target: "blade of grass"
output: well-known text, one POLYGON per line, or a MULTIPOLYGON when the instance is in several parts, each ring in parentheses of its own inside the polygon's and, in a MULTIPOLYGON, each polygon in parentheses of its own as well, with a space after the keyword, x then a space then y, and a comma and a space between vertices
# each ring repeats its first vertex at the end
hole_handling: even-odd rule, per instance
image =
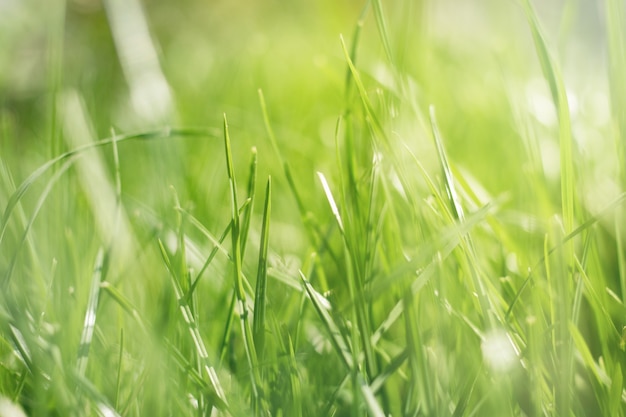
POLYGON ((271 209, 271 176, 267 183, 261 233, 255 297, 253 323, 254 337, 255 345, 260 362, 263 363, 265 344, 265 320, 267 304, 267 271, 269 238, 269 232, 271 209))
POLYGON ((64 174, 72 165, 72 161, 68 160, 54 174, 47 183, 39 198, 27 223, 20 239, 15 249, 1 283, 0 287, 3 291, 7 291, 21 250, 25 242, 27 241, 31 228, 39 214, 53 187, 64 174))
POLYGON ((115 141, 119 144, 124 142, 140 140, 145 141, 179 137, 183 138, 216 137, 215 132, 211 129, 173 129, 169 127, 155 130, 137 133, 119 135, 112 138, 107 138, 92 142, 83 144, 48 161, 31 173, 17 188, 11 195, 6 203, 0 224, 0 244, 2 243, 8 222, 14 209, 24 195, 36 181, 58 164, 67 160, 73 164, 75 157, 82 156, 87 151, 111 145, 115 141))
MULTIPOLYGON (((483 275, 479 269, 475 248, 470 234, 466 234, 462 236, 461 242, 464 248, 464 257, 466 258, 473 285, 477 293, 480 307, 486 324, 490 327, 494 327, 494 317, 491 315, 497 311, 489 300, 482 276, 483 275)), ((433 137, 435 142, 441 167, 444 175, 446 191, 452 207, 452 212, 456 221, 465 222, 465 214, 455 187, 454 179, 443 143, 436 119, 435 109, 434 106, 430 106, 430 119, 433 137)))
POLYGON ((372 0, 373 4, 374 15, 385 53, 390 63, 394 64, 394 62, 391 45, 389 38, 386 21, 381 0, 372 0))
POLYGON ((101 289, 112 298, 115 303, 119 305, 125 312, 135 320, 141 329, 144 335, 148 336, 148 329, 146 325, 139 312, 127 298, 116 288, 108 281, 105 281, 100 284, 101 289))
MULTIPOLYGON (((371 289, 372 300, 374 300, 387 290, 393 284, 405 277, 407 273, 413 274, 413 280, 410 286, 410 290, 413 295, 417 294, 430 280, 434 276, 441 261, 447 258, 460 243, 462 235, 470 231, 475 225, 484 220, 493 206, 487 205, 469 216, 463 224, 453 226, 443 231, 436 241, 429 245, 425 245, 419 256, 397 267, 386 275, 386 280, 371 289)), ((382 336, 401 315, 404 311, 404 300, 399 300, 389 312, 372 336, 371 341, 372 346, 376 345, 382 336)))
POLYGON ((260 380, 258 363, 249 318, 249 314, 243 282, 241 245, 241 233, 236 181, 232 157, 231 145, 226 114, 223 122, 226 165, 231 197, 231 204, 232 226, 231 232, 234 269, 234 277, 235 293, 237 297, 243 341, 250 372, 250 379, 253 397, 252 402, 255 412, 259 412, 260 400, 260 380))
POLYGON ((358 374, 357 378, 359 385, 359 387, 367 408, 369 412, 368 415, 375 417, 386 417, 381 406, 378 402, 375 396, 373 391, 360 374, 358 374))
POLYGON ((197 354, 210 381, 213 393, 219 398, 224 405, 228 406, 222 386, 213 367, 209 363, 208 351, 207 351, 194 318, 188 305, 185 301, 184 294, 176 276, 175 271, 173 267, 161 240, 159 238, 158 243, 162 258, 164 262, 178 302, 181 313, 191 337, 197 354))
POLYGON ((291 337, 288 336, 288 355, 291 392, 293 399, 293 404, 292 408, 294 417, 301 417, 303 413, 302 388, 300 378, 298 371, 298 363, 296 359, 293 343, 291 337))
MULTIPOLYGON (((353 32, 351 45, 350 52, 350 59, 352 63, 356 62, 358 46, 359 44, 361 33, 371 2, 372 1, 367 0, 362 9, 358 20, 353 32)), ((346 98, 346 102, 349 103, 350 102, 349 98, 351 94, 351 86, 352 72, 349 66, 346 70, 345 83, 346 98)))
MULTIPOLYGON (((357 263, 361 263, 360 257, 353 248, 359 244, 352 245, 346 232, 342 218, 338 207, 325 177, 321 172, 317 172, 318 176, 323 187, 329 205, 338 225, 344 241, 344 246, 347 253, 345 257, 347 276, 347 280, 351 299, 354 300, 353 307, 353 312, 354 318, 357 324, 357 328, 353 328, 352 335, 353 350, 360 344, 365 355, 366 371, 369 378, 373 378, 377 373, 377 368, 370 342, 370 328, 365 309, 365 301, 363 295, 363 285, 364 277, 357 277, 359 273, 357 263)), ((354 356, 359 356, 355 350, 354 356)), ((358 236, 355 238, 360 240, 358 236)))
POLYGON ((534 267, 530 268, 528 275, 520 287, 514 298, 511 302, 505 316, 506 321, 511 316, 513 308, 519 301, 522 294, 528 286, 534 276, 535 271, 539 270, 545 262, 547 257, 564 245, 591 227, 626 201, 626 193, 622 193, 616 198, 608 204, 597 214, 591 217, 573 231, 567 235, 558 243, 546 251, 546 252, 537 262, 534 267))
POLYGON ((326 235, 311 213, 306 209, 300 192, 295 182, 292 170, 289 164, 285 159, 280 149, 270 122, 269 115, 262 90, 258 89, 258 94, 266 131, 273 149, 280 162, 291 193, 295 198, 301 220, 311 240, 318 248, 317 252, 321 254, 325 251, 339 268, 341 263, 339 258, 327 241, 326 235))
POLYGON ((73 377, 77 386, 83 394, 91 399, 91 405, 95 414, 101 417, 122 417, 108 402, 104 394, 101 393, 96 386, 95 386, 81 374, 75 373, 73 377))
POLYGON ((304 287, 330 338, 330 341, 336 353, 349 371, 353 368, 354 362, 352 352, 347 343, 339 328, 327 310, 329 305, 329 301, 316 291, 309 282, 304 274, 300 270, 299 274, 304 287))
POLYGON ((611 378, 611 382, 609 396, 609 412, 611 416, 619 417, 624 415, 624 409, 622 400, 623 384, 623 376, 621 366, 618 362, 611 378))
POLYGON ((97 311, 101 286, 101 282, 103 278, 105 259, 105 254, 102 247, 97 254, 94 266, 91 285, 87 307, 85 314, 83 329, 79 345, 76 369, 79 376, 84 377, 89 357, 89 352, 93 337, 97 316, 97 311))
POLYGON ((121 391, 123 361, 124 345, 124 332, 122 327, 120 330, 120 345, 118 357, 118 364, 116 385, 114 403, 114 408, 119 410, 120 389, 121 391))
POLYGON ((611 111, 612 123, 619 162, 620 171, 622 180, 622 185, 626 187, 626 146, 624 141, 626 140, 626 81, 623 76, 626 71, 626 24, 624 23, 625 11, 624 3, 620 0, 605 0, 604 3, 606 27, 606 40, 608 44, 609 76, 609 90, 611 101, 611 111))
POLYGON ((332 194, 332 192, 325 177, 321 172, 316 172, 319 178, 323 188, 328 202, 342 234, 345 236, 345 232, 343 223, 339 209, 332 194))
MULTIPOLYGON (((168 352, 178 367, 181 372, 188 376, 190 381, 199 389, 202 390, 211 397, 219 409, 225 410, 229 409, 227 403, 219 397, 215 389, 206 382, 202 376, 181 352, 170 342, 166 338, 165 343, 168 352)), ((136 307, 113 286, 109 282, 105 281, 100 285, 102 290, 107 294, 128 314, 134 319, 139 326, 142 332, 142 337, 149 337, 154 330, 148 328, 145 323, 136 307)), ((122 355, 123 341, 121 338, 120 355, 122 355)))
POLYGON ((250 223, 252 215, 256 189, 257 167, 257 151, 256 147, 252 147, 252 154, 249 171, 247 192, 249 204, 246 204, 242 215, 242 221, 241 234, 242 238, 241 245, 241 256, 244 258, 250 223))
MULTIPOLYGON (((536 50, 544 75, 549 86, 558 117, 559 127, 560 160, 561 168, 561 194, 562 212, 565 229, 565 233, 569 234, 574 229, 575 213, 575 182, 573 158, 573 141, 569 105, 565 85, 559 69, 550 52, 541 28, 535 11, 530 0, 521 0, 530 27, 536 50)), ((567 249, 568 259, 572 258, 572 249, 567 249)))
POLYGON ((294 181, 290 165, 288 163, 284 158, 281 151, 269 119, 269 114, 263 93, 261 89, 259 89, 258 94, 262 113, 267 134, 273 149, 280 162, 283 169, 283 172, 287 180, 290 190, 294 197, 300 214, 303 219, 306 218, 306 210, 302 198, 294 181))

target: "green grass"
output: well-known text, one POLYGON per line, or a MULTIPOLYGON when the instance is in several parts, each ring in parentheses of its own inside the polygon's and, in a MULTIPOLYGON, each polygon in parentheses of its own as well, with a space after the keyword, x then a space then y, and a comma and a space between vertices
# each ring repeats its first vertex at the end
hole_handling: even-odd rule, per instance
POLYGON ((156 2, 0 2, 0 416, 100 415, 279 416, 624 416, 626 409, 626 295, 624 130, 625 10, 618 0, 606 0, 592 7, 585 2, 565 1, 563 8, 530 0, 469 2, 419 0, 346 2, 261 2, 257 5, 192 1, 183 5, 156 2))

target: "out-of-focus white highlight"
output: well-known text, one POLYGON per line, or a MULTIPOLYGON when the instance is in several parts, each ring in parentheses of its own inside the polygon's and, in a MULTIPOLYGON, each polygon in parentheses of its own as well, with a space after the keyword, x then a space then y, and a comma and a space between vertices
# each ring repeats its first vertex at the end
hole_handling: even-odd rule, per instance
POLYGON ((172 96, 169 85, 161 69, 156 49, 149 32, 145 16, 138 0, 106 0, 105 6, 113 37, 126 80, 130 88, 131 102, 133 108, 141 118, 151 122, 160 122, 167 118, 171 113, 173 106, 172 96))
POLYGON ((481 346, 484 360, 494 372, 506 372, 512 369, 518 359, 515 348, 508 334, 502 330, 494 330, 486 334, 481 346))
MULTIPOLYGON (((116 255, 121 257, 121 263, 126 262, 138 246, 128 219, 122 207, 117 205, 116 189, 113 182, 109 176, 107 167, 98 149, 93 149, 84 152, 76 161, 76 166, 79 174, 78 178, 93 213, 96 230, 101 237, 104 244, 115 242, 114 249, 116 255)), ((71 150, 92 145, 96 140, 94 131, 82 98, 76 91, 71 90, 62 94, 59 99, 59 105, 62 125, 64 129, 66 142, 71 150)))
POLYGON ((0 396, 0 417, 26 417, 26 415, 20 406, 14 403, 7 398, 0 396))

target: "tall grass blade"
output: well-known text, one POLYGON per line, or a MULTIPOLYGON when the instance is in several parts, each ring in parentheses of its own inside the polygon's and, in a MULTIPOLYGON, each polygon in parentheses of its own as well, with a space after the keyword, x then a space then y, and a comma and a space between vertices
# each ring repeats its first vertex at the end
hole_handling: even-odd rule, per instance
POLYGON ((604 3, 606 27, 606 38, 608 45, 609 75, 609 90, 611 102, 611 108, 612 126, 614 133, 622 182, 622 186, 626 188, 626 81, 623 74, 626 73, 626 24, 624 19, 626 18, 626 9, 622 0, 605 0, 604 3))
POLYGON ((227 407, 227 403, 223 388, 214 369, 209 363, 208 352, 202 339, 194 317, 188 305, 185 300, 185 296, 176 275, 170 259, 160 239, 158 243, 162 258, 169 274, 168 274, 174 290, 181 313, 191 337, 197 354, 202 366, 208 377, 211 384, 212 392, 220 399, 221 403, 216 406, 227 407))
POLYGON ((385 417, 385 414, 381 406, 375 396, 369 385, 364 381, 363 377, 359 374, 357 378, 359 385, 360 390, 364 400, 370 416, 377 417, 385 417))
POLYGON ((291 193, 294 196, 300 217, 312 242, 319 247, 318 252, 325 251, 330 257, 336 265, 340 266, 340 261, 333 248, 327 244, 327 240, 326 235, 309 211, 306 208, 300 192, 295 182, 293 173, 291 167, 284 157, 280 149, 270 122, 266 104, 262 91, 259 88, 258 93, 265 126, 271 144, 274 151, 280 162, 291 193))
POLYGON ((373 4, 374 15, 383 46, 386 56, 390 63, 394 64, 394 60, 390 41, 385 17, 382 4, 382 0, 372 0, 373 4))
POLYGON ((300 277, 307 294, 322 322, 330 338, 330 341, 336 353, 346 367, 347 370, 352 370, 354 363, 351 351, 339 328, 334 321, 328 311, 330 305, 327 299, 326 299, 314 289, 305 276, 300 270, 300 277))
POLYGON ((292 173, 291 168, 287 161, 284 158, 279 146, 269 118, 269 114, 263 93, 261 89, 259 89, 258 94, 265 127, 272 147, 279 160, 288 183, 290 190, 294 197, 300 214, 303 219, 306 217, 306 211, 304 203, 296 185, 292 173))
MULTIPOLYGON (((480 306, 486 324, 490 326, 494 326, 494 319, 492 315, 496 311, 489 299, 483 280, 482 274, 479 268, 476 253, 471 235, 469 233, 463 235, 461 241, 464 251, 464 256, 467 261, 467 267, 477 293, 480 306)), ((436 119, 435 109, 432 105, 430 108, 430 118, 433 136, 436 146, 445 181, 445 186, 447 195, 450 202, 455 221, 465 222, 465 214, 457 193, 452 172, 443 143, 436 119)))
MULTIPOLYGON (((357 56, 357 52, 362 30, 371 2, 369 0, 365 2, 365 3, 353 32, 351 46, 349 55, 351 62, 355 63, 357 56)), ((349 98, 351 94, 352 88, 351 89, 352 83, 351 81, 352 77, 352 70, 348 67, 346 71, 345 82, 346 99, 349 104, 349 98)))
POLYGON ((249 319, 249 314, 243 281, 241 243, 241 230, 238 206, 237 189, 236 181, 232 157, 231 144, 226 116, 225 114, 223 126, 224 132, 224 141, 227 172, 230 187, 231 203, 232 227, 231 232, 234 269, 234 276, 235 292, 238 302, 238 311, 240 318, 242 336, 250 373, 250 379, 253 397, 252 401, 255 412, 259 412, 260 400, 260 379, 258 362, 251 325, 249 319))
MULTIPOLYGON (((27 240, 32 226, 37 218, 52 189, 57 182, 72 165, 71 159, 61 166, 54 174, 47 183, 35 205, 32 213, 27 223, 20 239, 16 246, 6 271, 0 283, 0 288, 5 291, 8 289, 10 282, 22 248, 24 244, 27 240)), ((14 205, 18 203, 19 199, 14 202, 14 205)), ((0 235, 0 244, 2 243, 0 235)))
MULTIPOLYGON (((575 182, 573 156, 573 140, 569 106, 567 94, 563 79, 559 69, 550 52, 541 28, 535 11, 530 0, 521 0, 523 5, 534 41, 537 54, 545 77, 550 89, 558 117, 559 127, 560 160, 561 166, 561 194, 562 212, 566 235, 574 229, 575 215, 575 182)), ((568 256, 571 260, 572 254, 568 252, 568 256)))
POLYGON ((611 416, 619 417, 624 415, 624 408, 622 399, 623 387, 623 376, 621 368, 621 364, 617 363, 611 379, 610 391, 609 395, 609 412, 611 416))
POLYGON ((342 235, 345 235, 345 232, 343 223, 339 209, 332 194, 332 192, 324 175, 319 171, 317 174, 320 181, 324 190, 325 195, 330 206, 332 212, 336 220, 342 235))
POLYGON ((247 192, 249 204, 246 204, 242 215, 242 220, 241 233, 242 237, 241 246, 241 256, 244 257, 248 235, 253 209, 254 202, 256 191, 257 165, 257 152, 256 147, 252 147, 252 155, 250 164, 248 181, 247 192))
POLYGON ((255 296, 253 323, 254 337, 255 345, 259 359, 262 363, 264 358, 266 317, 267 299, 267 272, 269 239, 269 233, 271 209, 271 178, 268 178, 266 189, 260 243, 255 296))
POLYGON ((97 311, 101 285, 103 278, 105 259, 104 249, 100 249, 96 257, 92 278, 88 302, 84 321, 82 334, 78 351, 78 356, 76 369, 78 374, 84 378, 89 356, 89 352, 93 337, 97 316, 97 311))
POLYGON ((454 184, 454 179, 443 143, 436 119, 435 109, 434 106, 430 106, 430 119, 432 130, 432 132, 445 180, 445 188, 452 206, 452 212, 457 220, 464 221, 464 212, 454 184))
POLYGON ((115 409, 119 409, 120 392, 122 384, 123 355, 124 353, 124 334, 123 327, 120 331, 120 344, 118 356, 118 364, 116 386, 115 392, 114 405, 115 409))

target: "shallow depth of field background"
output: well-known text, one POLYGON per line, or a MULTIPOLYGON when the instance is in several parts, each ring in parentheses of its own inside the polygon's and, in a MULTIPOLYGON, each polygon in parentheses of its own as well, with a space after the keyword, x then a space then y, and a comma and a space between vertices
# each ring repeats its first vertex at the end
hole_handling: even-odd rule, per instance
MULTIPOLYGON (((535 6, 548 48, 561 72, 566 89, 572 129, 575 227, 591 223, 573 237, 573 257, 565 250, 545 255, 569 232, 562 219, 559 120, 521 1, 382 1, 391 57, 371 6, 363 20, 354 62, 390 147, 378 143, 355 86, 345 92, 349 71, 341 40, 350 49, 364 1, 242 1, 0 0, 0 209, 3 213, 17 187, 42 165, 65 152, 111 135, 181 128, 202 131, 197 135, 126 141, 118 144, 119 164, 110 145, 85 152, 70 165, 59 162, 35 181, 12 211, 0 241, 0 273, 7 285, 1 300, 0 393, 34 415, 75 415, 97 413, 102 397, 122 415, 199 415, 194 387, 173 357, 172 346, 194 366, 194 354, 156 242, 159 238, 177 263, 182 255, 196 274, 215 244, 189 221, 185 227, 186 253, 181 255, 178 205, 218 238, 231 219, 222 127, 226 113, 242 204, 253 147, 258 155, 257 193, 243 268, 253 287, 256 278, 265 184, 269 175, 273 181, 268 290, 268 332, 275 354, 268 369, 265 411, 274 415, 375 415, 376 408, 355 398, 354 381, 341 367, 328 337, 302 289, 298 271, 315 271, 311 284, 333 304, 333 314, 345 335, 355 335, 347 273, 352 267, 317 172, 327 179, 348 225, 374 239, 373 257, 372 272, 363 285, 370 292, 372 334, 416 278, 400 266, 430 249, 433 255, 413 270, 441 263, 401 316, 413 314, 415 320, 400 318, 374 349, 380 369, 390 369, 375 395, 386 415, 557 415, 565 407, 575 415, 624 415, 621 366, 625 365, 622 329, 626 322, 622 205, 611 203, 624 192, 623 141, 619 134, 623 111, 611 106, 611 93, 624 83, 611 78, 611 65, 619 69, 625 45, 609 48, 606 7, 618 4, 617 33, 624 27, 623 5, 616 1, 537 1, 535 6), (94 392, 79 394, 70 369, 76 364, 98 249, 111 245, 108 281, 133 307, 138 320, 103 290, 85 376, 94 392), (435 109, 438 125, 460 192, 474 241, 445 259, 447 237, 454 231, 436 197, 446 194, 440 159, 431 133, 429 107, 435 109), (366 208, 369 176, 377 162, 380 166, 376 232, 367 229, 349 203, 366 208), (306 214, 302 215, 268 136, 259 99, 261 89, 282 158, 290 165, 306 214), (361 198, 353 197, 344 185, 349 134, 354 136, 361 198), (485 281, 497 332, 476 308, 472 267, 485 281), (20 331, 41 374, 32 375, 17 354, 14 327, 20 331), (424 363, 395 364, 393 358, 412 357, 406 339, 417 345, 424 363), (318 225, 326 253, 308 233, 307 221, 318 225), (559 362, 560 342, 571 344, 571 364, 559 362), (566 316, 576 330, 564 337, 558 322, 566 316), (559 403, 559 383, 567 384, 569 402, 559 403), (558 272, 574 280, 562 287, 554 284, 558 272), (354 132, 336 121, 345 119, 350 108, 354 132), (116 168, 121 182, 121 201, 116 202, 116 168), (293 404, 295 386, 302 388, 301 403, 293 404), (569 377, 560 377, 560 365, 568 367, 569 377), (479 210, 489 203, 495 208, 487 214, 479 210), (530 284, 525 281, 531 271, 538 277, 530 284), (440 191, 430 190, 429 177, 440 191)), ((196 293, 198 327, 237 416, 250 413, 249 372, 237 322, 224 360, 219 358, 233 290, 232 264, 221 251, 203 275, 196 293)))

